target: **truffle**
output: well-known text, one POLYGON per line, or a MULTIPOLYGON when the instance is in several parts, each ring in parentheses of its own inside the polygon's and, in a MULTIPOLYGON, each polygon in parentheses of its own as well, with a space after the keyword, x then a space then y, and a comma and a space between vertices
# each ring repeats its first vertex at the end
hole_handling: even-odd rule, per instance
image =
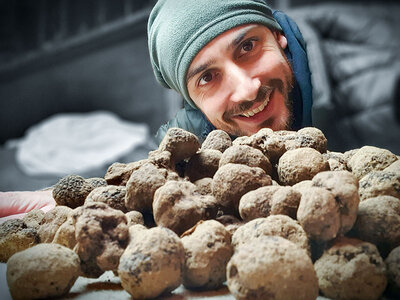
POLYGON ((65 206, 56 206, 56 207, 48 211, 44 216, 40 224, 40 229, 39 227, 38 233, 40 237, 40 243, 51 243, 53 240, 56 233, 59 228, 67 219, 69 215, 73 210, 69 207, 65 206))
POLYGON ((93 202, 102 202, 108 204, 112 208, 126 212, 125 202, 126 186, 121 186, 109 185, 107 186, 98 187, 91 191, 87 197, 84 203, 93 202))
POLYGON ((325 296, 332 299, 378 299, 385 290, 387 283, 385 265, 376 247, 372 244, 355 239, 345 238, 336 239, 333 244, 315 263, 315 268, 317 275, 320 289, 325 296))
POLYGON ((131 225, 139 224, 144 225, 144 218, 142 214, 140 212, 136 211, 130 211, 125 214, 126 215, 128 224, 127 222, 128 227, 133 226, 131 225))
POLYGON ((164 293, 168 293, 178 287, 181 283, 182 270, 185 258, 184 249, 181 241, 177 235, 169 229, 161 227, 156 227, 148 229, 141 225, 134 225, 129 228, 130 241, 128 246, 121 257, 118 269, 118 274, 121 280, 122 287, 135 299, 154 298, 164 293))
POLYGON ((221 286, 226 279, 226 266, 233 253, 233 248, 231 244, 231 235, 222 224, 214 220, 201 221, 195 225, 196 226, 183 234, 181 240, 185 250, 185 262, 183 270, 183 283, 186 288, 193 289, 200 289, 204 290, 215 289, 221 286))
POLYGON ((140 160, 135 162, 127 163, 129 164, 121 163, 117 162, 110 165, 104 177, 107 182, 107 184, 112 185, 118 185, 125 186, 130 176, 134 170, 136 170, 145 163, 149 161, 145 158, 144 160, 140 160))
POLYGON ((222 153, 228 148, 232 145, 232 141, 230 137, 225 131, 221 130, 214 130, 209 133, 204 141, 201 146, 201 150, 210 149, 218 150, 222 153))
POLYGON ((362 178, 359 182, 359 193, 361 201, 370 198, 382 195, 394 196, 395 197, 400 198, 400 172, 372 171, 362 178))
POLYGON ((316 275, 311 259, 304 250, 288 240, 278 236, 263 236, 256 240, 250 241, 237 247, 227 267, 227 284, 230 291, 236 299, 316 299, 318 295, 318 283, 316 275))
POLYGON ((392 294, 400 295, 400 246, 395 248, 390 252, 385 261, 387 269, 388 289, 392 294))
POLYGON ((329 170, 329 165, 327 161, 323 159, 323 155, 316 150, 312 148, 300 148, 285 152, 279 160, 278 167, 278 174, 280 182, 285 185, 293 185, 301 181, 305 180, 309 180, 313 178, 316 174, 320 172, 329 170))
POLYGON ((185 171, 185 175, 189 177, 190 181, 194 182, 195 181, 205 177, 213 177, 219 166, 220 159, 222 155, 220 151, 211 149, 205 149, 193 155, 189 160, 185 171))
POLYGON ((226 213, 230 214, 239 215, 239 211, 238 210, 240 198, 249 191, 254 190, 262 186, 271 185, 272 183, 271 177, 264 172, 261 168, 255 167, 250 167, 246 165, 234 164, 226 164, 218 169, 213 178, 212 187, 212 192, 218 203, 226 213))
POLYGON ((166 227, 172 230, 179 235, 193 226, 199 221, 214 218, 217 213, 217 205, 214 197, 210 195, 203 196, 197 192, 197 188, 192 182, 178 181, 169 181, 157 190, 154 195, 153 210, 154 219, 157 225, 166 227))
POLYGON ((208 177, 205 177, 194 182, 195 186, 196 185, 198 193, 202 195, 211 195, 212 193, 212 178, 208 177))
POLYGON ((80 274, 79 261, 79 257, 71 250, 60 245, 43 243, 15 254, 9 260, 7 264, 7 271, 6 273, 9 289, 13 299, 31 299, 57 297, 64 295, 68 292, 80 274))

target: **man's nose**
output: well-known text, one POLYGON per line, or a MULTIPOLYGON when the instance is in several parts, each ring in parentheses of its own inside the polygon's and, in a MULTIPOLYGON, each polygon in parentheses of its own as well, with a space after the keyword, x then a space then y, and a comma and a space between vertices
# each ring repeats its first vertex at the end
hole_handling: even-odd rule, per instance
POLYGON ((252 77, 249 73, 247 69, 241 67, 235 64, 231 64, 228 69, 227 76, 227 80, 229 85, 231 89, 231 95, 230 99, 235 102, 252 101, 256 99, 261 83, 260 79, 256 77, 252 77))

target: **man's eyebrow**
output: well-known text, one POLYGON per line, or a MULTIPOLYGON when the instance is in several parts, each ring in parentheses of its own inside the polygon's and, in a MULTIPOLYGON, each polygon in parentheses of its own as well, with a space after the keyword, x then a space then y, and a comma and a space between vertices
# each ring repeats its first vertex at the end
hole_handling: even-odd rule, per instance
POLYGON ((236 38, 232 40, 232 41, 227 47, 227 49, 234 48, 239 45, 248 33, 248 32, 252 30, 254 28, 250 27, 252 28, 247 28, 240 31, 236 38))
POLYGON ((211 66, 214 62, 214 60, 211 60, 207 62, 203 64, 202 64, 196 68, 192 70, 189 71, 186 78, 186 82, 187 82, 193 77, 197 74, 205 70, 211 66))

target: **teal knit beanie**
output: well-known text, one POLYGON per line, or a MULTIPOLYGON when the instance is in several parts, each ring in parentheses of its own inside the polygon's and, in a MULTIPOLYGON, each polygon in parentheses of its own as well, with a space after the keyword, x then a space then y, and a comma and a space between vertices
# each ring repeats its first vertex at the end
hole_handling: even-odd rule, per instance
POLYGON ((264 0, 159 0, 150 14, 148 24, 148 43, 152 67, 157 80, 167 88, 171 88, 179 92, 192 107, 197 108, 190 98, 186 85, 186 74, 191 62, 199 51, 208 43, 217 36, 230 29, 245 24, 262 24, 272 29, 276 29, 281 31, 281 27, 273 17, 271 9, 264 0))

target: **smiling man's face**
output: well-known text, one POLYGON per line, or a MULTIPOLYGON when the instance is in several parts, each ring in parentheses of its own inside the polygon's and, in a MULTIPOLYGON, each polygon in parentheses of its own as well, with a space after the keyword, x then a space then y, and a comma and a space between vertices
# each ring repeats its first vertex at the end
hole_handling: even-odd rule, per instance
POLYGON ((216 128, 224 130, 233 135, 252 135, 262 128, 267 127, 276 130, 289 129, 291 121, 291 106, 288 96, 292 88, 293 73, 282 50, 287 46, 287 40, 281 33, 273 32, 263 25, 252 24, 236 27, 218 36, 203 48, 195 57, 189 67, 187 74, 187 85, 190 97, 216 128))

